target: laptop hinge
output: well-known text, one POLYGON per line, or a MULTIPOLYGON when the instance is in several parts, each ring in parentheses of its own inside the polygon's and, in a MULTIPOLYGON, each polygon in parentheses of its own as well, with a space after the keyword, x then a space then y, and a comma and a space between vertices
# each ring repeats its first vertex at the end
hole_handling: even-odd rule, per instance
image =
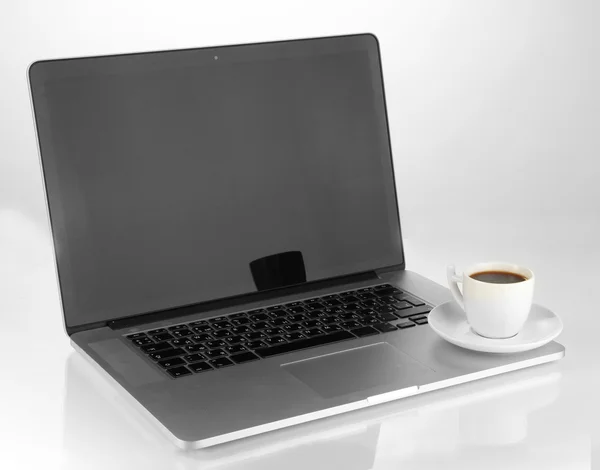
POLYGON ((403 262, 402 264, 378 269, 375 271, 377 275, 403 270, 405 269, 405 265, 403 262))
POLYGON ((249 294, 212 301, 166 310, 143 314, 108 322, 108 326, 112 329, 117 330, 160 321, 169 320, 174 318, 186 316, 255 302, 279 298, 283 296, 306 293, 316 290, 331 287, 341 286, 346 284, 377 279, 378 277, 374 270, 373 271, 320 281, 289 287, 249 294))

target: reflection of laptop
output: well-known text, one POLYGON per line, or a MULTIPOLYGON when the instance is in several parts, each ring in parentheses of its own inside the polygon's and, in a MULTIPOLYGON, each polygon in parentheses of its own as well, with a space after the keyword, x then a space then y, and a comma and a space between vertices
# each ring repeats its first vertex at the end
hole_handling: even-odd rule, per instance
POLYGON ((405 269, 397 207, 378 45, 373 35, 349 36, 236 46, 35 62, 29 72, 66 329, 75 348, 94 362, 134 398, 148 416, 180 446, 190 448, 208 446, 560 358, 565 349, 554 342, 534 351, 511 355, 487 355, 462 350, 439 339, 426 324, 431 307, 449 299, 446 289, 405 269))

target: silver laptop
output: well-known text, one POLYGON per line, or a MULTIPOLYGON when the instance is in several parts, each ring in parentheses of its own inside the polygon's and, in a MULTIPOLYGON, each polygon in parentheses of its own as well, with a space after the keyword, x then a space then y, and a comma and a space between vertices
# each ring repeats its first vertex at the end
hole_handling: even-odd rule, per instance
POLYGON ((410 177, 397 168, 394 177, 378 42, 370 34, 245 45, 42 61, 30 65, 29 78, 55 254, 65 328, 75 349, 92 363, 180 448, 201 448, 562 358, 565 349, 555 341, 526 354, 496 355, 465 351, 438 338, 427 324, 428 311, 451 298, 445 288, 405 268, 395 186, 410 177))

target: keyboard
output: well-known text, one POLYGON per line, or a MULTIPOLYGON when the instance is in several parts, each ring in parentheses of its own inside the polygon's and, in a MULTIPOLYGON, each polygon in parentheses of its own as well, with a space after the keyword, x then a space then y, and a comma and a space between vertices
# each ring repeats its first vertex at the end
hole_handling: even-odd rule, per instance
POLYGON ((196 321, 125 335, 128 341, 173 379, 216 370, 323 345, 356 339, 362 337, 387 333, 427 324, 427 315, 432 307, 419 299, 388 284, 353 290, 196 321))

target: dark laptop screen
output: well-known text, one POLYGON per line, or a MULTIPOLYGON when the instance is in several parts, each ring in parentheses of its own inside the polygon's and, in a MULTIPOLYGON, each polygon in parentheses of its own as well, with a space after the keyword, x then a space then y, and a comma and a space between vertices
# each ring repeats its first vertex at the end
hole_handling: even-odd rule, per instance
POLYGON ((39 62, 30 67, 30 78, 66 322, 70 326, 123 317, 295 284, 356 273, 402 263, 402 253, 377 44, 373 36, 359 36, 217 48, 39 62))

